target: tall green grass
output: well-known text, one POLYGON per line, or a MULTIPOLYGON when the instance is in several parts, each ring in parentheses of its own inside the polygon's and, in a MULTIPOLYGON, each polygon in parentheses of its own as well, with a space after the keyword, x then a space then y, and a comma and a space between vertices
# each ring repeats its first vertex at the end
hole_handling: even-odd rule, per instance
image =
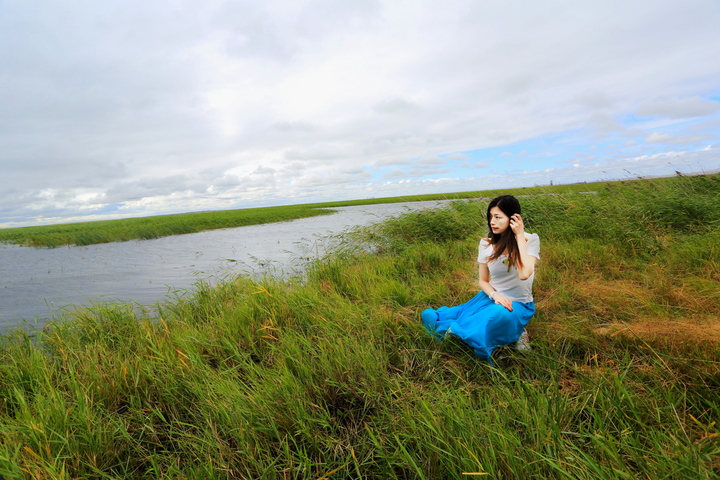
POLYGON ((618 185, 609 193, 531 196, 521 199, 529 230, 541 234, 542 246, 535 293, 538 312, 529 327, 534 349, 529 354, 500 348, 492 368, 459 342, 434 340, 420 327, 418 316, 423 308, 464 302, 477 292, 475 259, 479 237, 486 234, 484 202, 459 202, 439 210, 414 213, 350 235, 342 248, 313 265, 305 276, 289 280, 237 278, 212 288, 200 283, 194 293, 145 312, 133 305, 98 305, 57 320, 41 332, 16 331, 5 336, 0 353, 0 473, 7 478, 236 478, 240 479, 341 478, 423 479, 472 478, 463 474, 487 474, 484 478, 593 479, 711 479, 720 476, 718 425, 720 418, 720 341, 712 335, 720 324, 720 277, 718 176, 618 185), (700 220, 683 214, 689 204, 706 214, 700 220))

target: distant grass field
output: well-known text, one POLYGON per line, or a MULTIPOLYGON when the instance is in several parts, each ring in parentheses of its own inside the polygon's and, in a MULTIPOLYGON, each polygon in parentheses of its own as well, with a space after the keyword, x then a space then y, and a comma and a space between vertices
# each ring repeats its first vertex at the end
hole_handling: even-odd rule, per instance
POLYGON ((423 308, 462 303, 477 293, 477 244, 487 231, 484 220, 486 201, 454 202, 444 208, 416 212, 350 233, 338 250, 312 264, 306 276, 289 279, 240 277, 212 287, 200 283, 196 290, 160 306, 158 312, 139 311, 136 305, 101 304, 57 319, 42 331, 17 330, 2 337, 0 347, 0 474, 9 479, 442 479, 457 478, 598 480, 717 479, 720 473, 720 175, 619 183, 593 194, 530 195, 521 199, 528 231, 540 234, 542 246, 535 284, 536 315, 529 326, 533 351, 497 350, 493 368, 457 340, 436 341, 423 331, 418 317, 423 308))
MULTIPOLYGON (((445 194, 419 195, 406 197, 393 197, 320 203, 202 212, 100 221, 84 222, 31 227, 0 229, 0 241, 24 246, 39 247, 56 247, 70 245, 85 245, 153 238, 211 230, 285 221, 333 213, 333 207, 432 200, 461 199, 494 195, 497 191, 447 193, 445 194)), ((587 189, 587 184, 557 187, 538 187, 511 190, 517 193, 531 194, 544 191, 565 192, 587 189)))

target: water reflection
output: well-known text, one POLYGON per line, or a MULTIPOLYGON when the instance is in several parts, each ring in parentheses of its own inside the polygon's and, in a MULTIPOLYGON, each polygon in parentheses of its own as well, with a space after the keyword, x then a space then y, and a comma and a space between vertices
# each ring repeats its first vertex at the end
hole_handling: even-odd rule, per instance
POLYGON ((162 300, 172 291, 189 289, 199 280, 211 281, 237 274, 269 274, 282 275, 299 272, 308 260, 322 254, 333 242, 331 237, 356 226, 365 225, 412 210, 436 207, 447 202, 413 202, 411 203, 342 207, 336 214, 278 223, 219 230, 147 240, 76 247, 37 249, 10 246, 0 247, 0 330, 20 324, 24 318, 32 325, 42 325, 60 308, 105 301, 133 301, 142 305, 149 305, 162 300))

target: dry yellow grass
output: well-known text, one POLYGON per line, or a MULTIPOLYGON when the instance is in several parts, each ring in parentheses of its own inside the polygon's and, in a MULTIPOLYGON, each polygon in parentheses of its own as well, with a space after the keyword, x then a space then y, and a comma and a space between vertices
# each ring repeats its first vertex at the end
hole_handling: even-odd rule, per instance
POLYGON ((682 350, 690 346, 706 346, 712 348, 720 348, 720 320, 716 317, 705 317, 697 316, 685 317, 679 319, 661 318, 649 318, 637 319, 631 323, 613 324, 605 325, 594 329, 593 333, 600 336, 621 336, 628 339, 636 338, 651 344, 664 346, 682 350))

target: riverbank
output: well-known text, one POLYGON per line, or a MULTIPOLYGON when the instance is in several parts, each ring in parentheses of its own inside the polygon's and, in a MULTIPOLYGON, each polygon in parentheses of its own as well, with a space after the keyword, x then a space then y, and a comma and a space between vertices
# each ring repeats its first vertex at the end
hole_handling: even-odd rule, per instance
MULTIPOLYGON (((159 238, 174 235, 193 233, 210 230, 265 224, 331 214, 339 207, 395 203, 465 199, 496 196, 497 191, 484 191, 482 192, 464 192, 449 194, 418 195, 406 197, 392 197, 345 201, 213 211, 123 219, 16 228, 0 229, 0 242, 33 247, 46 247, 51 248, 70 245, 81 246, 106 243, 159 238)), ((512 194, 567 193, 588 188, 582 185, 569 185, 552 187, 536 187, 510 190, 506 192, 512 194)), ((601 188, 605 188, 605 184, 599 184, 601 188)))
POLYGON ((151 306, 177 293, 188 296, 198 280, 212 284, 219 280, 240 275, 252 277, 267 275, 286 277, 301 274, 308 263, 321 256, 336 243, 345 231, 418 209, 435 208, 448 202, 431 201, 336 207, 333 214, 281 222, 211 230, 185 235, 176 235, 155 239, 47 249, 0 245, 0 335, 7 329, 22 324, 30 328, 40 328, 58 312, 97 302, 131 302, 151 306))
POLYGON ((538 312, 529 329, 534 350, 524 354, 509 348, 498 350, 493 369, 456 341, 435 342, 420 327, 418 313, 426 307, 460 303, 475 294, 477 238, 485 234, 483 202, 458 202, 447 208, 411 214, 356 233, 357 239, 313 265, 305 276, 291 280, 238 278, 164 306, 155 318, 124 305, 97 306, 31 335, 21 330, 5 337, 0 352, 0 474, 11 478, 463 478, 463 473, 488 474, 488 478, 594 479, 639 478, 716 478, 720 473, 720 342, 720 176, 704 176, 616 185, 595 195, 566 194, 522 197, 528 231, 540 233, 542 244, 535 294, 538 312), (375 245, 374 254, 351 246, 358 241, 375 245))

